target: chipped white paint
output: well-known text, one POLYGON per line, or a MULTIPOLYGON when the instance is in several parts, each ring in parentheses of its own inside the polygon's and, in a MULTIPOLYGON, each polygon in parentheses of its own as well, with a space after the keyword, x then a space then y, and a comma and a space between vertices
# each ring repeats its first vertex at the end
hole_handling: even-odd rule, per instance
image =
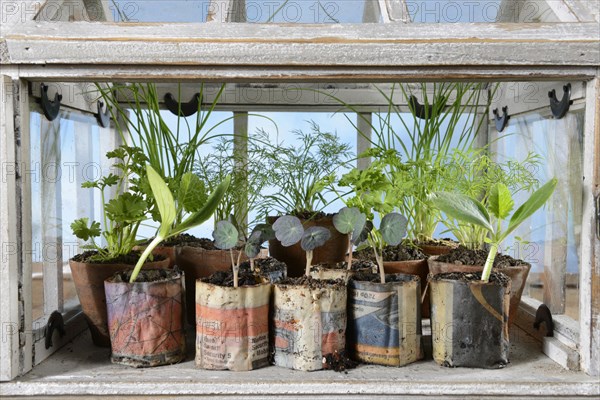
POLYGON ((0 156, 2 160, 2 179, 0 179, 0 243, 2 247, 0 262, 0 291, 2 298, 2 307, 0 307, 0 381, 14 379, 19 373, 19 324, 20 316, 18 292, 19 282, 19 270, 17 254, 17 218, 15 193, 16 189, 15 136, 14 130, 13 87, 13 80, 4 75, 0 75, 0 156))
POLYGON ((441 29, 424 24, 347 24, 295 26, 271 24, 227 24, 219 29, 210 24, 92 24, 84 22, 70 22, 67 30, 62 28, 62 23, 20 23, 6 37, 10 59, 15 64, 126 64, 230 66, 295 66, 299 67, 336 66, 400 67, 434 65, 441 67, 454 65, 471 66, 596 66, 600 61, 600 50, 598 43, 600 28, 596 23, 564 24, 447 24, 441 29), (313 53, 316 57, 305 57, 313 53))

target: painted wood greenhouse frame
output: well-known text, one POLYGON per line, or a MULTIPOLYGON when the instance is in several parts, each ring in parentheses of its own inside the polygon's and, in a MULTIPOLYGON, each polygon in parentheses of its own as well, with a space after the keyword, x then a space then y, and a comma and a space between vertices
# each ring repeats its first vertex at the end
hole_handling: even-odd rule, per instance
MULTIPOLYGON (((59 395, 63 394, 130 395, 290 395, 298 394, 375 395, 549 396, 600 395, 596 377, 600 376, 600 4, 594 0, 501 1, 501 5, 510 5, 513 13, 490 23, 411 23, 409 0, 366 0, 362 24, 290 24, 245 22, 245 0, 211 0, 205 23, 112 23, 114 9, 104 0, 0 0, 0 151, 3 169, 0 184, 0 301, 0 389, 0 395, 59 395), (406 372, 408 382, 399 382, 394 373, 368 369, 361 377, 339 382, 325 376, 262 371, 250 377, 238 374, 220 375, 221 387, 204 375, 195 383, 179 381, 167 370, 154 374, 150 370, 121 382, 115 371, 104 374, 99 389, 92 381, 68 383, 66 378, 35 380, 36 366, 54 352, 87 328, 77 308, 63 315, 69 327, 67 336, 54 338, 56 345, 47 350, 43 344, 44 326, 32 318, 32 264, 23 239, 31 237, 31 187, 27 183, 27 169, 30 162, 29 116, 35 106, 41 82, 61 89, 65 107, 90 115, 97 111, 96 102, 80 94, 89 82, 135 82, 159 82, 161 90, 167 91, 172 83, 227 82, 234 92, 246 89, 275 91, 270 101, 233 100, 219 107, 240 114, 235 127, 247 131, 247 110, 311 110, 310 96, 286 104, 285 87, 309 85, 323 89, 333 88, 368 116, 378 105, 372 91, 363 83, 473 81, 509 83, 520 92, 494 97, 491 110, 509 104, 511 115, 523 114, 540 107, 528 105, 523 95, 547 103, 547 91, 571 82, 574 107, 584 112, 583 155, 583 183, 578 321, 557 314, 554 337, 537 337, 546 356, 567 369, 580 371, 564 382, 554 382, 532 372, 531 379, 511 384, 511 377, 478 374, 477 383, 444 377, 422 378, 427 372, 406 372), (553 15, 549 20, 519 22, 518 12, 532 2, 553 15), (536 84, 536 93, 528 93, 526 84, 536 84)), ((61 289, 62 274, 54 268, 46 276, 45 319, 52 310, 63 309, 61 289)), ((529 332, 539 302, 525 298, 519 312, 519 325, 529 332)), ((119 140, 114 130, 105 129, 105 147, 115 146, 119 140)), ((559 280, 558 291, 564 287, 565 271, 550 271, 559 280)), ((357 134, 358 150, 365 149, 368 143, 357 134)), ((321 105, 321 110, 336 110, 333 106, 321 105)), ((494 116, 485 116, 492 127, 494 116)), ((245 145, 237 142, 238 152, 245 145)))

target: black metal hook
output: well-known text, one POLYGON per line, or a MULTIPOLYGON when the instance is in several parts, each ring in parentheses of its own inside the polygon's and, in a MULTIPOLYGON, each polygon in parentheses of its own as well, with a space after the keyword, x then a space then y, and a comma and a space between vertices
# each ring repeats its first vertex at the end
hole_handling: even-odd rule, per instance
POLYGON ((60 102, 63 96, 58 93, 55 94, 54 101, 50 101, 48 97, 48 86, 41 82, 41 98, 40 103, 44 114, 49 121, 53 121, 58 116, 60 109, 60 102))
POLYGON ((563 98, 559 101, 556 96, 556 91, 553 89, 547 93, 550 99, 550 107, 553 115, 556 119, 560 119, 564 117, 569 110, 570 106, 574 102, 570 99, 571 97, 571 84, 569 83, 563 86, 563 98))
POLYGON ((106 111, 103 111, 104 103, 103 101, 99 100, 97 102, 97 112, 95 115, 99 125, 104 128, 108 127, 110 123, 110 114, 109 108, 108 104, 106 107, 106 111))
POLYGON ((430 118, 433 114, 433 105, 428 105, 426 110, 426 106, 419 103, 418 99, 413 95, 411 95, 408 103, 409 107, 416 117, 421 119, 425 119, 430 118))
POLYGON ((190 101, 186 103, 179 103, 174 97, 171 93, 166 93, 164 97, 165 104, 168 110, 169 110, 175 115, 183 117, 188 117, 194 114, 198 111, 198 107, 200 102, 200 93, 196 93, 190 101))
POLYGON ((498 132, 502 132, 506 127, 510 118, 508 114, 508 106, 504 106, 503 108, 502 106, 502 111, 503 115, 501 116, 500 116, 497 108, 493 110, 493 114, 495 115, 495 122, 496 128, 498 132))
POLYGON ((61 313, 55 310, 50 316, 47 324, 45 328, 45 348, 48 349, 53 346, 52 339, 53 333, 56 328, 59 333, 62 338, 66 333, 64 322, 63 318, 61 313))

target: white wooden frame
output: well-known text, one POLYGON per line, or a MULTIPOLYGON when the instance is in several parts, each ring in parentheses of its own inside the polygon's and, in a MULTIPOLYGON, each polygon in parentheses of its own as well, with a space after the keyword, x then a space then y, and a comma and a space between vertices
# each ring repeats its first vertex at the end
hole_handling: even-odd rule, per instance
MULTIPOLYGON (((257 82, 278 81, 324 82, 357 81, 381 82, 398 80, 409 81, 438 80, 586 80, 586 124, 584 170, 586 174, 582 263, 580 307, 580 366, 589 374, 600 375, 596 361, 600 358, 600 244, 595 235, 595 211, 592 200, 600 194, 600 32, 597 10, 589 10, 585 2, 573 0, 563 0, 554 10, 563 22, 548 24, 462 24, 437 26, 401 23, 362 25, 302 26, 224 24, 217 29, 209 24, 164 24, 122 25, 81 22, 64 23, 25 20, 22 11, 40 5, 34 1, 23 1, 18 14, 3 14, 0 32, 0 63, 3 88, 0 97, 7 100, 0 105, 0 134, 2 161, 11 166, 26 152, 28 144, 22 142, 20 152, 15 146, 14 115, 29 111, 25 101, 15 101, 7 87, 26 89, 26 81, 128 81, 132 80, 257 82)), ((31 317, 27 297, 27 273, 30 263, 18 252, 2 260, 0 271, 2 295, 9 305, 0 309, 1 326, 18 326, 19 333, 0 343, 3 358, 0 362, 0 380, 9 380, 31 369, 31 317), (23 283, 24 299, 17 292, 18 283, 23 283)), ((27 193, 21 189, 20 205, 8 195, 19 187, 15 177, 0 181, 0 196, 3 206, 0 212, 2 241, 18 243, 19 207, 31 206, 27 193)), ((20 222, 23 238, 30 223, 26 217, 20 222)), ((0 11, 9 2, 0 0, 0 11)))

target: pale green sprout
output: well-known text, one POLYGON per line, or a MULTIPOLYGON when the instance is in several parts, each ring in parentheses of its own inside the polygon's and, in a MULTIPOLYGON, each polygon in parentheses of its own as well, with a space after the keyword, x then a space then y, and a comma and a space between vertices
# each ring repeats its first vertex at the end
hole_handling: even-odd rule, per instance
POLYGON ((440 192, 434 193, 432 197, 433 204, 450 217, 481 227, 488 231, 489 235, 486 241, 491 246, 482 273, 482 281, 488 282, 499 246, 518 226, 545 204, 552 194, 557 184, 557 179, 553 178, 536 191, 512 214, 507 227, 503 230, 503 221, 508 218, 514 206, 514 201, 509 189, 502 183, 495 184, 491 189, 488 201, 488 209, 479 201, 466 195, 458 193, 440 192))

